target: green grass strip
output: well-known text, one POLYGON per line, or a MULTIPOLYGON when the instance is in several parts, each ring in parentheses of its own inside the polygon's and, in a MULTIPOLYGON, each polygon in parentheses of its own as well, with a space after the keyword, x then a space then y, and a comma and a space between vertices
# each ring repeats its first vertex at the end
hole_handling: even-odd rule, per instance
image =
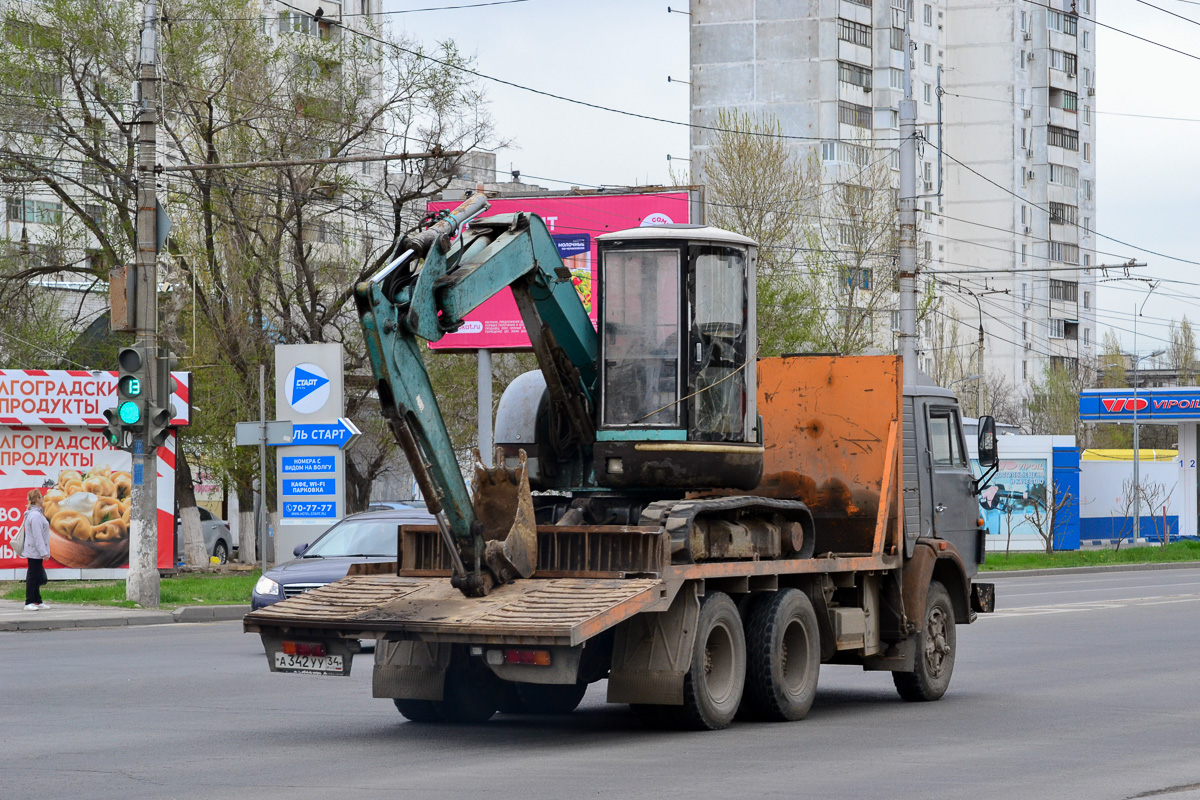
POLYGON ((1126 544, 1116 551, 1112 549, 1063 551, 1052 554, 1023 552, 1010 554, 1007 559, 1003 553, 988 553, 985 564, 981 567, 981 571, 999 571, 1137 564, 1200 561, 1200 541, 1180 541, 1164 546, 1156 545, 1131 547, 1126 544))
MULTIPOLYGON (((249 604, 252 589, 260 574, 256 571, 236 574, 184 574, 161 578, 160 606, 166 608, 183 606, 249 604)), ((74 604, 137 607, 136 603, 126 600, 126 584, 124 580, 104 581, 52 581, 42 588, 42 597, 49 604, 74 604)), ((9 600, 24 600, 25 582, 0 582, 0 597, 9 600)))

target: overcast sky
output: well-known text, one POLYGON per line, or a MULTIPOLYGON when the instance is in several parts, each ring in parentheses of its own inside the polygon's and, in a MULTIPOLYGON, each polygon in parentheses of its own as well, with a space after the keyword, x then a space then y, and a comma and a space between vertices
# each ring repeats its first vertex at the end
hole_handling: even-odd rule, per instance
MULTIPOLYGON (((1095 0, 1099 22, 1195 55, 1193 59, 1104 28, 1097 29, 1097 232, 1137 246, 1200 263, 1200 27, 1135 0, 1095 0), (1123 115, 1189 118, 1182 121, 1123 115)), ((688 120, 688 85, 667 83, 667 75, 688 80, 688 16, 667 13, 668 4, 687 9, 687 0, 530 0, 506 5, 388 15, 394 30, 431 45, 449 37, 475 56, 480 73, 545 91, 605 106, 682 122, 688 120)), ((515 145, 498 153, 498 168, 521 170, 523 180, 556 189, 569 186, 670 183, 667 155, 688 157, 688 128, 636 119, 582 107, 484 80, 499 135, 515 145)), ((1195 283, 1160 283, 1138 321, 1138 351, 1145 353, 1162 346, 1169 320, 1183 315, 1200 322, 1200 268, 1100 238, 1097 243, 1098 263, 1119 263, 1134 257, 1149 264, 1138 275, 1195 283)), ((1131 350, 1133 306, 1146 298, 1146 283, 1113 281, 1100 284, 1098 307, 1100 328, 1113 327, 1131 350)), ((383 11, 470 4, 481 0, 383 0, 383 11)), ((1187 0, 1152 0, 1155 6, 1200 21, 1200 4, 1187 0)))

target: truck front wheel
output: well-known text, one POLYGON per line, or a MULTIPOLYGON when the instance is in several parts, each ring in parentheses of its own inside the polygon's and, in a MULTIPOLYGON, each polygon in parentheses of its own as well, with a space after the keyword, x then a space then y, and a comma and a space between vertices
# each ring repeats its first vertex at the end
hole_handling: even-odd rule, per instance
POLYGON ((690 667, 684 681, 684 702, 681 707, 671 706, 666 708, 680 726, 698 730, 714 730, 726 727, 735 718, 741 699, 746 675, 746 647, 742 622, 736 606, 727 594, 713 591, 702 599, 690 667))
POLYGON ((784 589, 762 595, 752 606, 746 625, 747 653, 747 680, 743 703, 750 716, 771 721, 801 720, 808 712, 815 698, 820 664, 820 643, 817 616, 807 595, 796 589, 784 589))
POLYGON ((915 635, 916 657, 915 669, 911 672, 893 672, 893 680, 900 697, 906 701, 930 701, 939 699, 944 695, 949 685, 955 661, 956 634, 954 614, 949 594, 942 583, 935 580, 930 583, 923 623, 919 632, 915 635))

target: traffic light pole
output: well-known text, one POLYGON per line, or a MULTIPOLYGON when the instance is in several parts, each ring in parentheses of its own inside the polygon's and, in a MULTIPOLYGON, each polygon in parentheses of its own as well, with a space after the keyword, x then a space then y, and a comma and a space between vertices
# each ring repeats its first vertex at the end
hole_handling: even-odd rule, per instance
MULTIPOLYGON (((156 0, 148 0, 144 7, 144 21, 141 34, 139 91, 136 238, 137 248, 134 275, 137 343, 151 362, 147 370, 149 406, 170 408, 170 386, 162 386, 157 363, 157 221, 156 166, 158 11, 156 0)), ((127 599, 146 607, 159 607, 160 583, 157 565, 157 449, 148 439, 148 421, 144 421, 135 432, 132 449, 133 468, 129 568, 127 580, 127 599)))

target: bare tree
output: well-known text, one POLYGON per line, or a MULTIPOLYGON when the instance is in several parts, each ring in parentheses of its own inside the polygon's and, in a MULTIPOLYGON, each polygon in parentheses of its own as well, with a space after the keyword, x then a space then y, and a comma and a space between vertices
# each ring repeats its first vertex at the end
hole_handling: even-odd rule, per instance
MULTIPOLYGON (((859 353, 869 349, 894 350, 893 312, 899 307, 896 283, 898 245, 897 196, 886 158, 873 158, 869 142, 847 146, 855 163, 827 167, 814 147, 797 151, 777 135, 781 127, 775 119, 722 109, 712 143, 699 161, 699 173, 707 187, 708 222, 746 235, 759 242, 758 283, 760 356, 800 351, 859 353)), ((924 319, 934 300, 931 281, 919 301, 918 319, 924 319)))
POLYGON ((1192 386, 1195 382, 1195 367, 1196 345, 1194 333, 1186 314, 1177 325, 1173 319, 1169 326, 1169 343, 1167 349, 1167 357, 1171 366, 1177 373, 1180 386, 1192 386))
POLYGON ((1068 489, 1059 494, 1052 494, 1053 485, 1044 485, 1039 492, 1030 492, 1031 512, 1027 518, 1043 542, 1046 555, 1053 555, 1056 543, 1062 532, 1062 512, 1071 505, 1074 499, 1072 494, 1068 489))
POLYGON ((1161 546, 1166 546, 1169 542, 1169 528, 1165 516, 1166 507, 1175 487, 1168 490, 1162 483, 1142 480, 1140 489, 1141 493, 1142 507, 1148 511, 1151 518, 1152 527, 1157 533, 1161 546), (1158 513, 1159 509, 1164 513, 1162 518, 1158 513))
MULTIPOLYGON (((1114 331, 1110 330, 1105 332, 1094 369, 1095 375, 1095 385, 1100 388, 1124 388, 1129 386, 1125 370, 1126 358, 1121 349, 1120 343, 1114 331)), ((1132 446, 1132 427, 1127 425, 1107 424, 1086 425, 1088 439, 1092 447, 1107 449, 1126 449, 1132 446)))
POLYGON ((898 236, 896 195, 892 186, 891 172, 886 163, 878 162, 861 167, 850 182, 834 184, 820 196, 818 224, 808 226, 808 245, 803 256, 808 291, 818 305, 828 311, 818 317, 814 334, 816 350, 854 354, 875 347, 891 350, 894 346, 892 314, 898 308, 897 277, 898 236))
POLYGON ((1022 402, 1020 394, 1012 382, 999 372, 990 372, 985 374, 982 380, 984 387, 982 391, 987 401, 983 413, 992 415, 997 421, 1013 425, 1020 425, 1022 417, 1022 402))
POLYGON ((1060 366, 1047 366, 1041 378, 1032 382, 1022 404, 1021 415, 1021 426, 1025 433, 1039 434, 1074 435, 1077 442, 1082 442, 1082 428, 1079 418, 1078 398, 1080 389, 1086 384, 1079 369, 1073 373, 1060 366))
POLYGON ((952 305, 947 312, 940 302, 933 312, 930 327, 932 334, 928 339, 928 350, 933 356, 932 361, 933 367, 930 376, 938 386, 948 386, 970 374, 970 355, 974 347, 974 342, 963 341, 959 331, 962 324, 956 309, 952 305))
POLYGON ((1121 516, 1119 524, 1114 518, 1113 530, 1116 535, 1114 550, 1118 551, 1126 538, 1134 538, 1135 527, 1136 523, 1132 516, 1135 505, 1136 494, 1132 477, 1124 480, 1122 484, 1122 492, 1118 499, 1119 504, 1117 509, 1121 516))
POLYGON ((720 110, 716 126, 721 129, 699 163, 707 183, 706 202, 708 223, 748 236, 759 243, 757 286, 760 356, 770 356, 811 348, 812 330, 822 313, 799 273, 798 263, 812 212, 812 198, 820 192, 820 166, 814 157, 798 160, 781 137, 778 121, 731 110, 720 110))
MULTIPOLYGON (((249 527, 254 463, 251 452, 233 447, 227 432, 234 421, 258 418, 257 366, 270 362, 275 343, 340 342, 345 348, 349 373, 365 370, 365 355, 351 301, 354 285, 379 266, 395 236, 417 220, 409 206, 447 186, 459 156, 440 156, 389 170, 382 164, 320 164, 171 173, 159 188, 174 225, 167 248, 162 332, 186 369, 195 370, 194 403, 204 409, 188 432, 198 446, 190 455, 234 487, 249 527)), ((496 144, 484 97, 464 68, 470 63, 447 41, 429 59, 417 43, 371 27, 361 36, 352 28, 290 10, 264 19, 260 5, 247 1, 184 0, 172 6, 161 30, 162 128, 167 162, 207 165, 420 151, 450 153, 496 144)), ((42 276, 72 276, 104 287, 113 266, 130 262, 135 248, 134 105, 129 87, 136 81, 140 3, 124 0, 98 4, 79 0, 5 6, 5 48, 0 48, 0 84, 8 100, 0 108, 0 173, 12 202, 17 199, 62 240, 57 252, 41 241, 0 253, 0 298, 17 296, 42 276), (25 202, 26 195, 55 198, 25 202)), ((350 383, 348 406, 372 417, 370 383, 350 383)), ((243 536, 244 553, 253 556, 253 538, 243 536)), ((354 478, 369 485, 376 468, 354 478)))

